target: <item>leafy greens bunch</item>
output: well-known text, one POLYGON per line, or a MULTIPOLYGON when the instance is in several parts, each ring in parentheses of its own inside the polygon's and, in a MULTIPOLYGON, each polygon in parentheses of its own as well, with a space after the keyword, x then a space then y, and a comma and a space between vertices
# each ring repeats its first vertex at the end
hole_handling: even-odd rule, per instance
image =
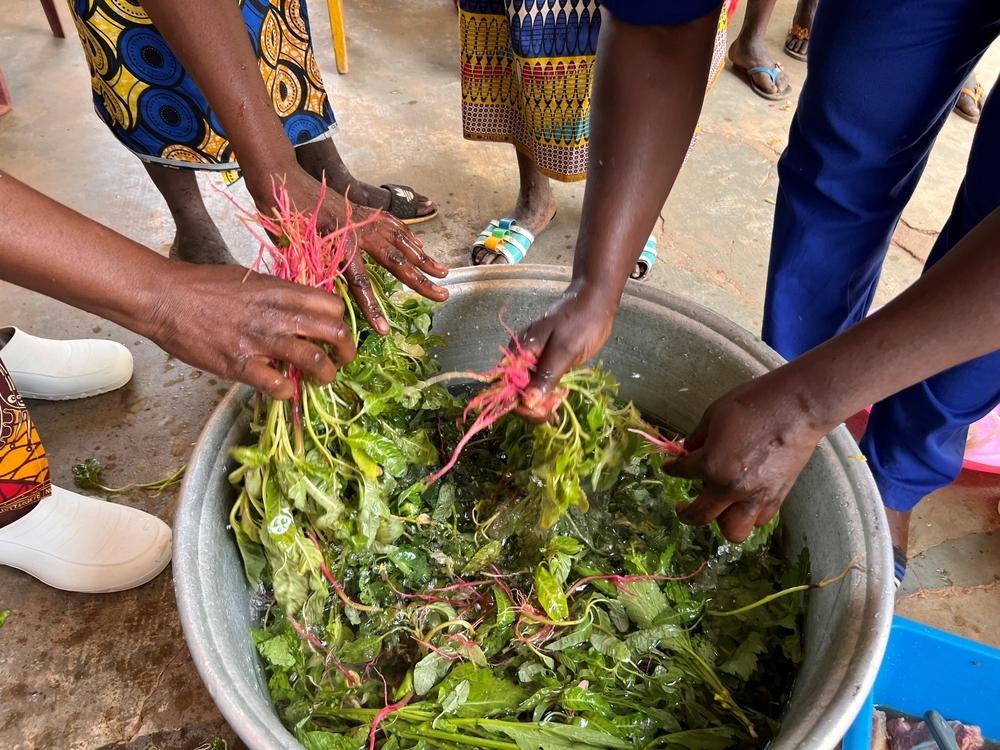
MULTIPOLYGON (((561 750, 571 748, 692 748, 763 747, 776 730, 799 654, 799 597, 774 595, 807 579, 806 560, 791 568, 770 550, 774 527, 760 529, 744 545, 729 546, 713 529, 681 525, 673 509, 692 495, 690 483, 665 476, 659 469, 660 447, 640 438, 651 430, 632 405, 620 402, 613 378, 601 369, 576 369, 560 383, 567 395, 554 423, 532 427, 498 407, 478 430, 463 433, 464 406, 442 383, 430 350, 445 343, 430 333, 433 307, 378 267, 368 269, 392 330, 378 337, 357 314, 337 272, 343 259, 312 257, 343 246, 311 236, 315 229, 289 209, 284 221, 299 221, 290 231, 277 222, 267 227, 288 278, 324 287, 346 299, 359 355, 326 387, 300 380, 297 398, 281 403, 257 396, 252 408, 253 444, 238 448, 231 480, 240 492, 230 515, 250 583, 261 593, 266 606, 253 637, 268 672, 270 692, 283 721, 308 750, 496 748, 502 750, 561 750), (308 261, 301 268, 287 258, 297 254, 308 261)), ((487 387, 510 387, 501 363, 487 387)))

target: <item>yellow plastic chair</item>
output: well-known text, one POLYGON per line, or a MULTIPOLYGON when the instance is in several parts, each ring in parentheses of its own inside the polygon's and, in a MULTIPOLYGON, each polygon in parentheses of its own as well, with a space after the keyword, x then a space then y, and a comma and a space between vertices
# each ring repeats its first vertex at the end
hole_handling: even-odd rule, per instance
POLYGON ((343 11, 343 5, 342 0, 327 0, 337 69, 340 74, 348 74, 348 61, 346 41, 346 32, 343 11))

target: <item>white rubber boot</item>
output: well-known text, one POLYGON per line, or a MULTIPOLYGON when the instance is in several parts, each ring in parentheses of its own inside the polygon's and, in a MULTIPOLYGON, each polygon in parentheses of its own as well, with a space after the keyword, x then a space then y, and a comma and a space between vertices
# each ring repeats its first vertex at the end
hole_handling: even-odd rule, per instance
POLYGON ((52 400, 65 400, 89 397, 118 389, 128 383, 133 373, 133 358, 128 349, 117 342, 99 339, 55 340, 33 336, 15 327, 0 328, 0 357, 20 394, 26 398, 52 400))
POLYGON ((169 564, 171 552, 171 531, 167 525, 152 515, 123 505, 91 498, 53 486, 51 495, 43 499, 28 513, 0 530, 0 564, 17 568, 53 587, 68 591, 91 593, 119 591, 139 586, 155 578, 169 564))

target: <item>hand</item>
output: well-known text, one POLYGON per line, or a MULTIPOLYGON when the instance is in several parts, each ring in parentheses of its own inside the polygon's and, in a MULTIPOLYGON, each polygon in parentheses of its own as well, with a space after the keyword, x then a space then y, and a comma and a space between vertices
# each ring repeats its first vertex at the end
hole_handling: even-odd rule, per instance
POLYGON ((238 266, 194 265, 170 260, 160 297, 143 321, 129 326, 147 336, 166 351, 191 365, 214 373, 224 378, 243 382, 277 399, 288 399, 293 393, 293 383, 276 368, 277 361, 293 365, 316 383, 329 383, 336 375, 336 363, 344 364, 354 359, 355 351, 350 331, 343 321, 344 303, 339 296, 255 273, 238 266), (329 356, 319 344, 328 345, 329 356))
POLYGON ((561 402, 565 394, 558 387, 559 381, 569 370, 585 361, 598 352, 609 336, 617 308, 617 299, 611 299, 597 290, 571 284, 570 288, 547 310, 543 317, 528 326, 520 335, 521 344, 536 357, 538 361, 530 382, 515 413, 531 422, 543 422, 549 419, 561 402))
POLYGON ((678 516, 687 523, 705 524, 717 519, 722 534, 733 543, 745 540, 754 528, 766 524, 777 512, 797 478, 828 429, 818 426, 808 399, 790 383, 784 381, 780 369, 734 389, 717 400, 706 411, 697 427, 684 442, 688 455, 664 461, 663 470, 670 475, 703 481, 703 488, 694 502, 677 508, 678 516))
MULTIPOLYGON (((432 259, 424 252, 422 243, 404 224, 390 214, 383 212, 372 218, 377 211, 351 204, 351 219, 354 224, 363 224, 349 241, 356 244, 348 249, 354 256, 344 275, 351 293, 365 318, 373 328, 383 335, 389 333, 389 326, 373 290, 362 256, 354 252, 355 247, 365 252, 402 282, 423 296, 436 301, 444 301, 448 296, 448 291, 432 282, 424 273, 440 278, 447 276, 448 268, 432 259)), ((318 204, 323 184, 297 166, 285 175, 285 187, 292 204, 300 210, 310 210, 318 204)), ((323 207, 320 228, 332 231, 346 223, 348 200, 328 187, 323 207)), ((269 213, 274 206, 273 185, 269 176, 265 179, 248 180, 248 186, 260 211, 269 213)))

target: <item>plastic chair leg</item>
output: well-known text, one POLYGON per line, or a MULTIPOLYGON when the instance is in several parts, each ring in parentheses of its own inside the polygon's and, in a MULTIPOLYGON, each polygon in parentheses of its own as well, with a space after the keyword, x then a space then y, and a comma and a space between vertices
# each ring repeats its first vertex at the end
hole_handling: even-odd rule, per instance
POLYGON ((348 67, 347 43, 342 0, 327 0, 337 69, 340 74, 348 74, 348 67))

